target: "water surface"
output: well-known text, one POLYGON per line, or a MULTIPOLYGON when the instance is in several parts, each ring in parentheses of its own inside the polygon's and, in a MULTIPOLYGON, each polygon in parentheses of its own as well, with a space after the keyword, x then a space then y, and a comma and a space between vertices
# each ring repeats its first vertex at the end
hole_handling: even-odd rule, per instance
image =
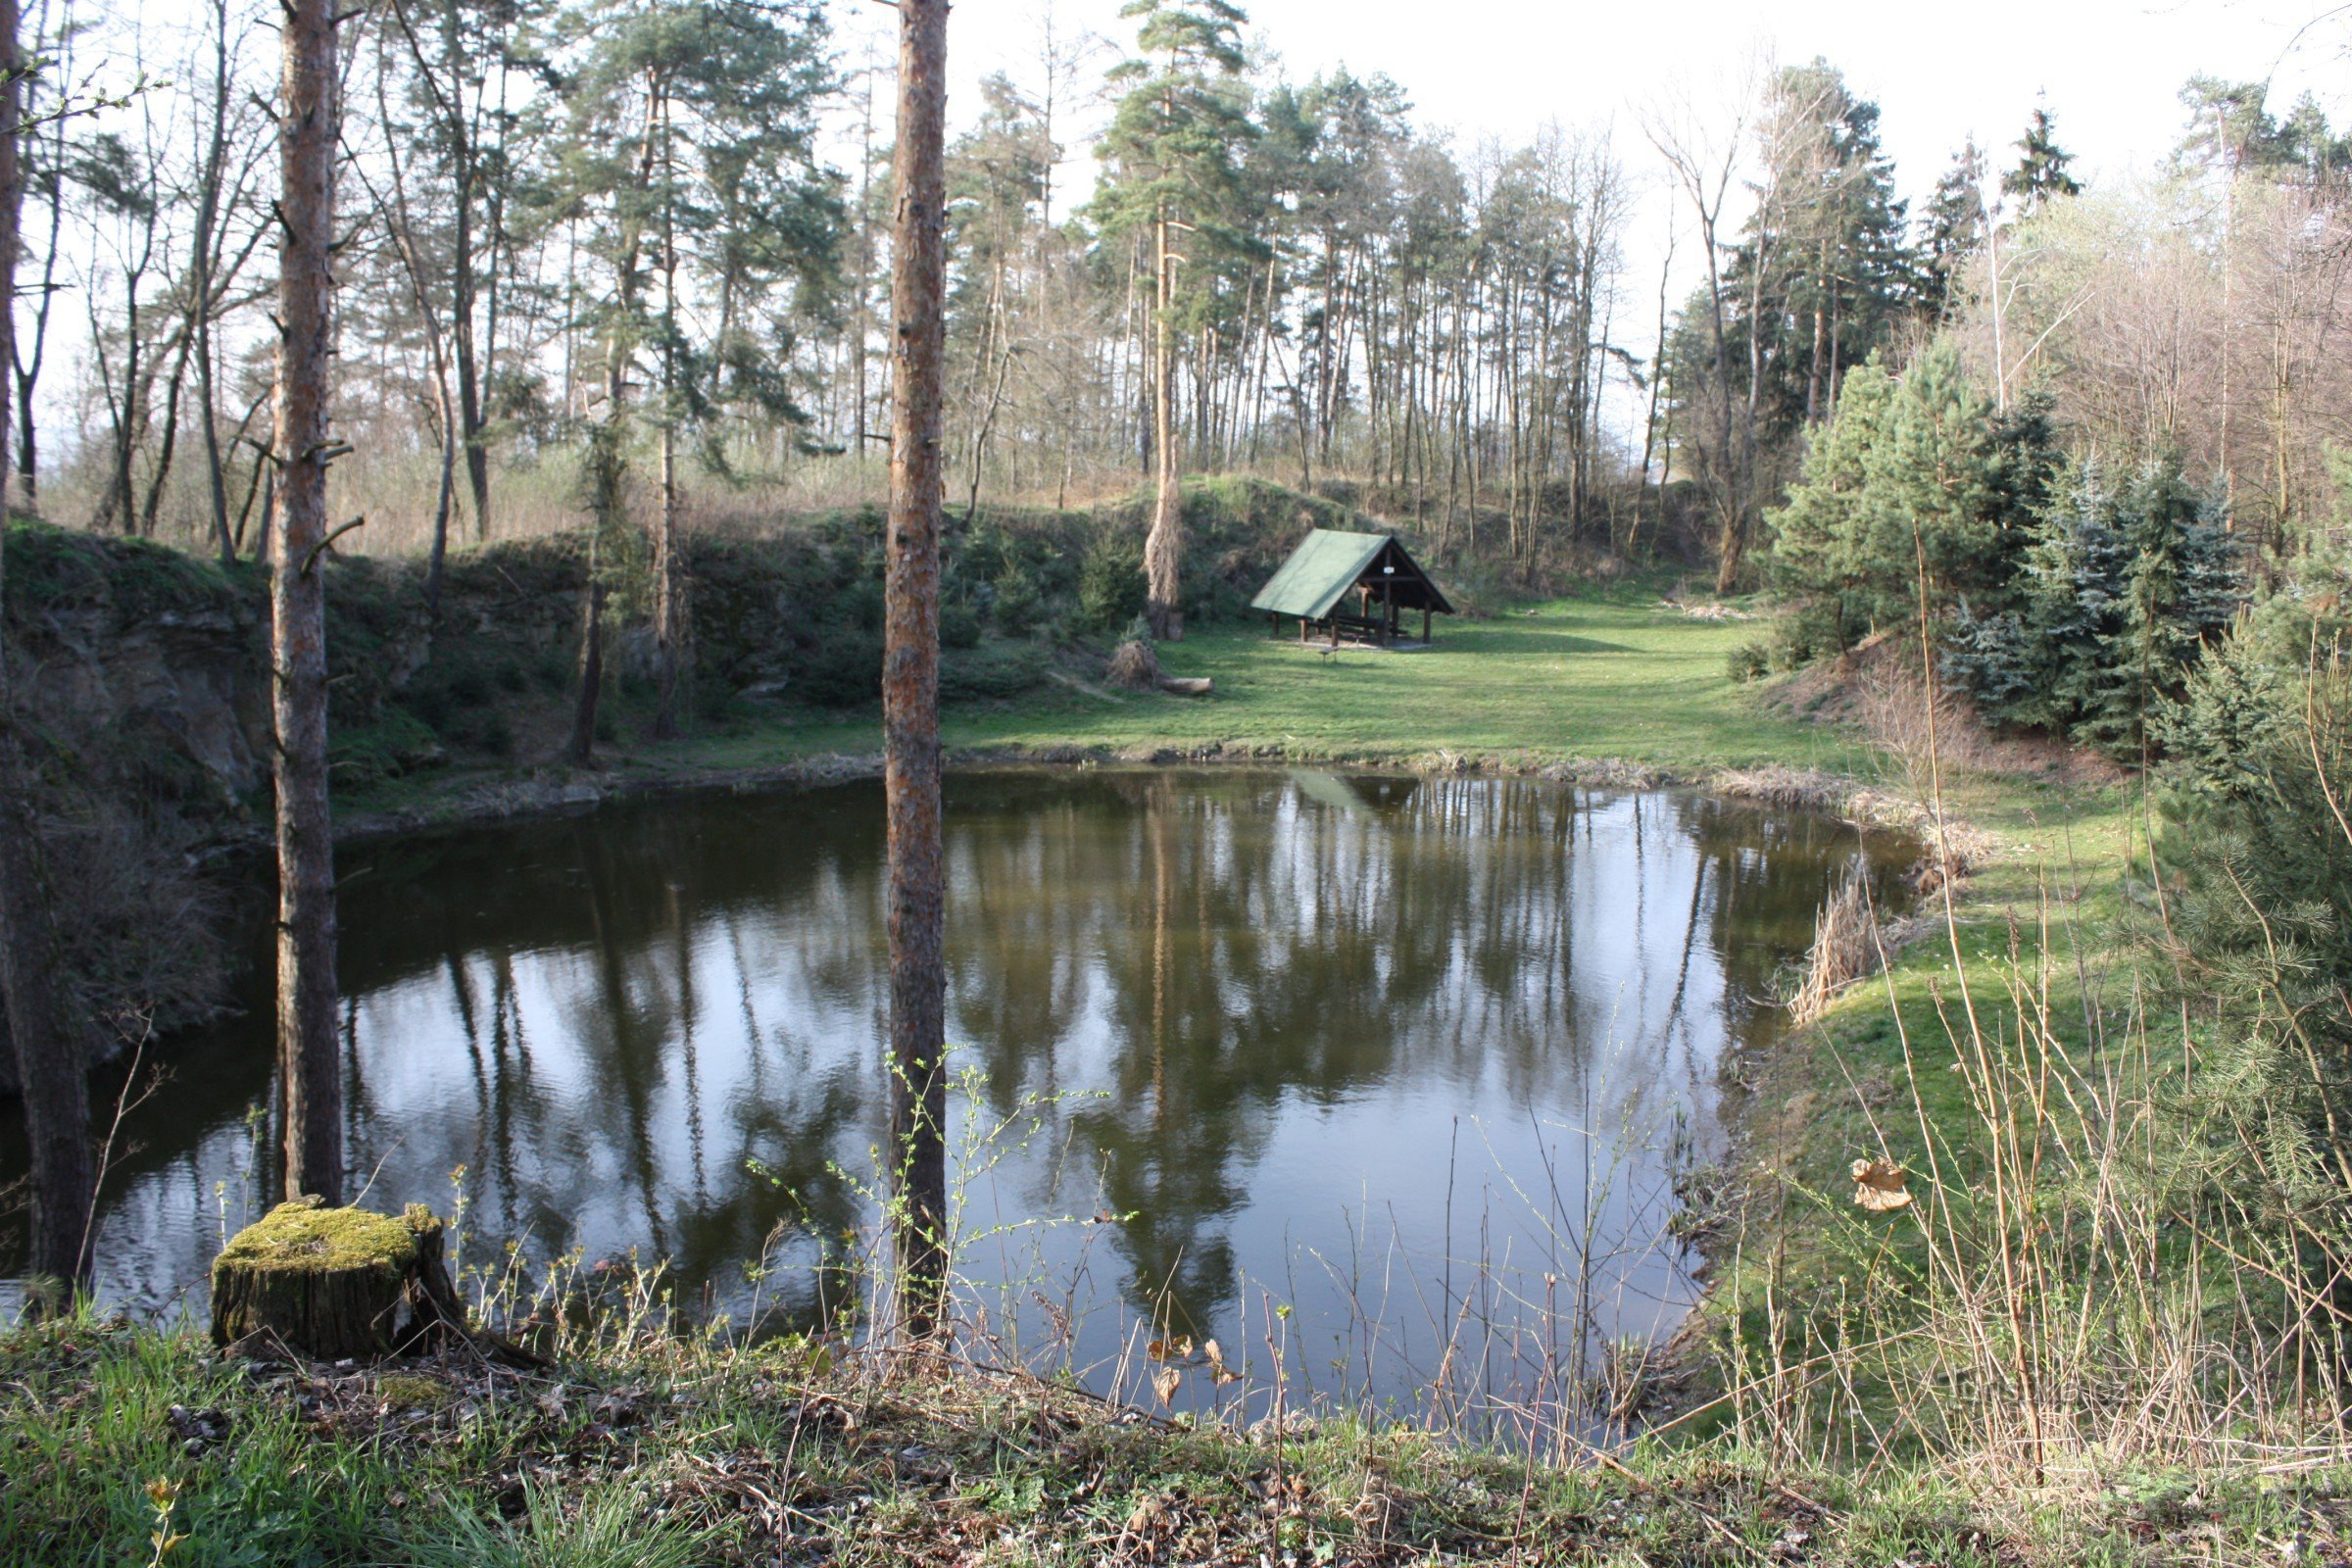
MULTIPOLYGON (((1770 1040, 1776 970, 1804 950, 1819 901, 1860 854, 1889 894, 1902 845, 1862 845, 1848 824, 1682 793, 1583 793, 1542 782, 1263 771, 959 774, 948 784, 949 964, 970 1306, 1030 1352, 1071 1353, 1100 1380, 1141 1324, 1196 1337, 1318 1388, 1417 1398, 1435 1378, 1497 1387, 1574 1372, 1599 1344, 1668 1333, 1694 1297, 1693 1259, 1669 1233, 1676 1176, 1722 1153, 1717 1072, 1727 1051, 1770 1040)), ((856 1255, 869 1235, 887 986, 880 786, 867 782, 760 798, 703 797, 345 851, 341 867, 349 1152, 371 1204, 450 1203, 461 1166, 471 1256, 662 1257, 694 1308, 808 1323, 857 1288, 817 1261, 856 1255)), ((223 1233, 253 1214, 270 1054, 265 1006, 170 1056, 170 1082, 130 1117, 108 1184, 98 1249, 103 1295, 147 1309, 191 1298, 223 1233)), ((14 1125, 0 1148, 0 1182, 23 1170, 14 1125)))

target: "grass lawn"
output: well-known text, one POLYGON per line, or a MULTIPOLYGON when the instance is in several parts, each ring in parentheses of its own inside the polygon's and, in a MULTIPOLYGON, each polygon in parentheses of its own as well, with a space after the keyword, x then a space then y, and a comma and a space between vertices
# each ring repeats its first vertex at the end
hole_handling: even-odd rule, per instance
MULTIPOLYGON (((1512 610, 1486 621, 1440 618, 1432 648, 1393 653, 1350 649, 1329 656, 1256 626, 1212 628, 1159 650, 1168 674, 1214 677, 1216 692, 1205 698, 1086 692, 1058 686, 1016 702, 951 707, 945 718, 945 741, 954 748, 1086 746, 1200 748, 1219 744, 1281 749, 1290 756, 1403 760, 1444 751, 1488 760, 1614 759, 1685 772, 1776 761, 1850 774, 1873 769, 1874 755, 1848 735, 1765 712, 1724 673, 1727 653, 1757 632, 1752 622, 1696 620, 1663 605, 1654 585, 1642 583, 1512 610)), ((695 748, 712 761, 744 765, 787 753, 869 752, 879 747, 879 722, 864 714, 856 718, 805 717, 781 728, 765 725, 695 748)))

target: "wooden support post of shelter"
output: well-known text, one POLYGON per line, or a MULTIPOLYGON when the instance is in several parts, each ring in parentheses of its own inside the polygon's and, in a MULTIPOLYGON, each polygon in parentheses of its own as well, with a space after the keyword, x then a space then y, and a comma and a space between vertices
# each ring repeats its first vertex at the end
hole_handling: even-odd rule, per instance
POLYGON ((1278 632, 1282 617, 1297 617, 1302 644, 1315 632, 1327 634, 1332 647, 1338 647, 1344 635, 1362 642, 1391 647, 1398 638, 1401 612, 1418 608, 1422 612, 1422 642, 1431 641, 1434 612, 1454 613, 1453 607, 1395 535, 1315 528, 1302 541, 1252 601, 1252 608, 1269 613, 1278 632))

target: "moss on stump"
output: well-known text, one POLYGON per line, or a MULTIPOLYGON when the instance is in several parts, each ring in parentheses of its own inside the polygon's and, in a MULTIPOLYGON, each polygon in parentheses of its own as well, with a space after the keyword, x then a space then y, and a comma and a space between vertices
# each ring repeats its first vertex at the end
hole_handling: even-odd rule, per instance
POLYGON ((433 1328, 464 1329, 443 1265, 442 1224, 419 1204, 398 1218, 354 1208, 326 1208, 313 1196, 282 1203, 234 1237, 215 1261, 212 1274, 213 1341, 225 1347, 258 1335, 304 1355, 327 1360, 390 1355, 433 1328))

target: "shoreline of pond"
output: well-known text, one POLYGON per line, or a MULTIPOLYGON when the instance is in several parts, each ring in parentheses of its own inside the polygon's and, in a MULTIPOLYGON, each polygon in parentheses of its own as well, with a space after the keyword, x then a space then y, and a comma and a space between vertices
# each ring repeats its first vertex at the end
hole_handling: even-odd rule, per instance
MULTIPOLYGON (((1936 812, 1929 804, 1845 774, 1788 765, 1671 767, 1613 759, 1535 752, 1396 752, 1374 749, 1323 750, 1263 743, 1215 742, 1201 745, 985 747, 949 749, 942 758, 946 772, 1115 769, 1322 767, 1391 776, 1534 778, 1572 788, 1620 791, 1690 790, 1766 807, 1829 813, 1865 830, 1907 833, 1931 845, 1936 834, 1936 812)), ((411 804, 366 807, 336 815, 336 844, 379 843, 416 835, 590 813, 607 806, 662 798, 719 794, 760 796, 882 777, 881 753, 823 753, 747 768, 638 761, 612 769, 548 769, 520 778, 454 781, 425 787, 411 804)), ((1992 842, 1973 825, 1945 810, 1941 826, 1957 886, 1985 858, 1992 842)), ((222 846, 222 854, 261 853, 271 844, 259 826, 222 846)))

